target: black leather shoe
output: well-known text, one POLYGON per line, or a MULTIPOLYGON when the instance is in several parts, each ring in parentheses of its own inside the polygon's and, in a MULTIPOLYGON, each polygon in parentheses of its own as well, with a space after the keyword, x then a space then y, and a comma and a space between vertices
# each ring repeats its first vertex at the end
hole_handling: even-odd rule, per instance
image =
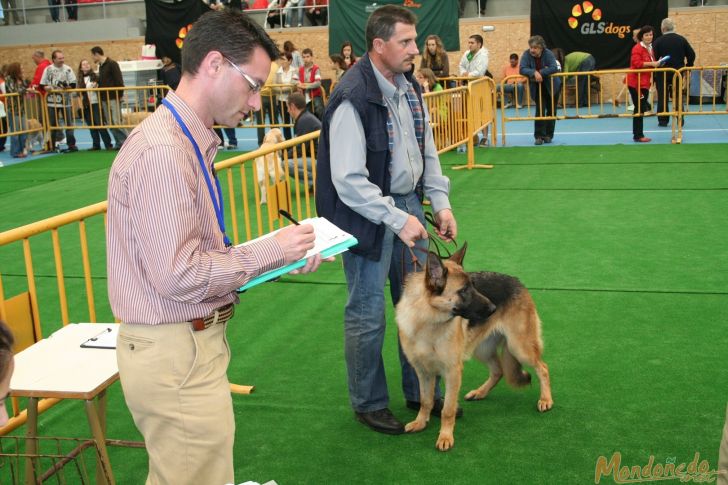
MULTIPOLYGON (((435 400, 433 407, 431 411, 431 416, 441 417, 442 410, 444 405, 444 399, 440 398, 440 399, 435 400)), ((406 406, 411 409, 419 411, 420 407, 420 402, 406 400, 406 406)), ((463 416, 463 409, 458 405, 456 412, 456 418, 459 418, 463 416)))
POLYGON ((404 424, 397 420, 388 408, 385 408, 380 410, 369 412, 355 412, 356 419, 369 427, 374 431, 386 434, 396 435, 404 433, 404 424))

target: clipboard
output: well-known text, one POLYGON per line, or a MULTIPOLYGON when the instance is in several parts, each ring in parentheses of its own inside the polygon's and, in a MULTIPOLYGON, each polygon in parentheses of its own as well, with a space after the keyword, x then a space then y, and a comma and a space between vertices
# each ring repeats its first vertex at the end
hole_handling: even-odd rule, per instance
POLYGON ((119 327, 117 324, 112 327, 108 327, 99 333, 80 344, 80 348, 116 349, 116 345, 119 327))
MULTIPOLYGON (((299 222, 302 224, 309 224, 313 225, 316 236, 314 247, 301 259, 282 267, 269 271, 251 279, 237 290, 241 292, 281 276, 304 266, 307 258, 316 254, 320 254, 324 258, 332 257, 346 251, 351 247, 358 244, 358 240, 350 234, 344 231, 323 217, 308 218, 299 222)), ((276 233, 277 231, 271 233, 242 244, 243 245, 253 242, 276 233)))

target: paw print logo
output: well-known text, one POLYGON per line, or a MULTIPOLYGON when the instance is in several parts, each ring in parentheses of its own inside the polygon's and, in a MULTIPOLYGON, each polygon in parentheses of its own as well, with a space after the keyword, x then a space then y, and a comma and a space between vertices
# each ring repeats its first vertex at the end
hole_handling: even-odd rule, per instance
POLYGON ((594 8, 593 2, 585 1, 580 4, 578 3, 573 6, 571 12, 572 16, 568 20, 568 25, 573 29, 577 29, 579 22, 578 18, 584 15, 591 14, 591 18, 595 21, 601 20, 602 16, 602 11, 598 8, 594 8))
POLYGON ((191 29, 192 28, 192 24, 187 24, 189 25, 183 27, 179 29, 178 37, 175 42, 177 47, 181 50, 183 46, 184 42, 184 40, 191 29))

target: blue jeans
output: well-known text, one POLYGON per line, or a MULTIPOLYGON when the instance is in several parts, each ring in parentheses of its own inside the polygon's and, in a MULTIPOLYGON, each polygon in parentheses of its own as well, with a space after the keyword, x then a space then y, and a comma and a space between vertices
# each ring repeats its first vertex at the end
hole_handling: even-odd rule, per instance
POLYGON ((302 184, 307 184, 308 188, 313 188, 314 184, 312 166, 312 162, 308 154, 305 159, 301 158, 289 158, 288 162, 289 170, 289 176, 295 181, 295 173, 298 172, 298 182, 302 184))
MULTIPOLYGON (((65 127, 66 140, 69 147, 77 145, 73 129, 68 127, 74 127, 74 119, 71 106, 59 107, 48 107, 49 124, 53 127, 65 127), (58 124, 59 118, 63 118, 63 125, 58 124)), ((63 139, 63 130, 59 129, 52 132, 52 147, 54 150, 57 142, 63 139)))
MULTIPOLYGON (((525 92, 523 83, 508 83, 503 86, 504 94, 511 94, 513 98, 513 104, 521 105, 521 106, 525 104, 525 92)), ((503 100, 503 101, 505 105, 505 100, 503 100)))
MULTIPOLYGON (((376 261, 346 251, 343 256, 344 268, 348 286, 349 295, 345 310, 345 357, 348 374, 348 384, 351 403, 355 412, 372 412, 388 407, 389 402, 387 385, 382 354, 386 324, 385 313, 385 284, 389 278, 392 301, 395 306, 400 298, 405 274, 415 270, 410 254, 405 245, 391 230, 386 228, 380 260, 376 261)), ((402 386, 406 400, 420 401, 419 384, 416 374, 399 346, 399 356, 402 373, 402 386)), ((393 196, 396 207, 416 216, 421 223, 425 224, 422 206, 416 193, 400 196, 393 196)), ((416 245, 424 251, 414 251, 423 269, 426 258, 427 240, 419 240, 416 245)), ((441 396, 438 384, 436 390, 436 400, 441 396)))
POLYGON ((302 25, 303 20, 304 6, 305 8, 304 2, 299 2, 300 5, 289 4, 284 8, 285 18, 285 26, 289 27, 293 26, 294 27, 302 25))
MULTIPOLYGON (((99 103, 93 103, 83 109, 84 120, 88 126, 103 126, 104 122, 99 103)), ((105 148, 109 149, 112 148, 112 144, 110 134, 106 128, 90 128, 90 133, 92 140, 92 148, 100 148, 102 138, 105 148)))
MULTIPOLYGON (((24 151, 26 142, 27 134, 23 133, 24 134, 15 135, 10 137, 10 153, 12 157, 19 157, 24 151)), ((25 129, 25 120, 20 115, 16 114, 13 117, 8 116, 9 128, 8 132, 21 131, 25 129)))
MULTIPOLYGON (((579 96, 578 103, 580 107, 588 106, 590 85, 589 87, 589 76, 584 75, 578 77, 578 86, 579 96)), ((577 68, 577 72, 588 72, 596 70, 596 62, 594 57, 590 55, 580 63, 577 68)))

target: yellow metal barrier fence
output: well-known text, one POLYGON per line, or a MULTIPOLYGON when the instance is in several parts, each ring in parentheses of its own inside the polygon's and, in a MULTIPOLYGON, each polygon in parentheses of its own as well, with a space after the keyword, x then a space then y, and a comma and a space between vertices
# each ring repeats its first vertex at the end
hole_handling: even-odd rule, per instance
MULTIPOLYGON (((60 94, 63 101, 59 103, 48 103, 48 97, 38 97, 37 112, 43 115, 25 116, 41 121, 41 125, 32 130, 48 132, 54 135, 58 141, 62 136, 61 131, 80 129, 118 129, 127 130, 136 126, 154 111, 169 90, 167 85, 149 85, 132 87, 49 90, 47 94, 60 94), (92 108, 84 109, 83 99, 98 105, 98 109, 92 108)), ((286 103, 281 97, 297 90, 291 84, 269 84, 261 94, 261 109, 241 122, 240 128, 293 127, 293 123, 288 113, 286 103)), ((309 103, 309 108, 313 113, 313 99, 309 103)), ((322 88, 324 104, 326 101, 326 94, 322 88)))
MULTIPOLYGON (((0 257, 5 266, 0 271, 0 317, 10 325, 18 340, 16 352, 43 338, 44 333, 55 331, 60 325, 81 321, 96 322, 101 314, 101 321, 112 319, 106 288, 105 220, 107 205, 105 201, 73 211, 0 233, 0 257)), ((215 164, 216 171, 227 183, 223 184, 230 210, 226 211, 232 238, 235 244, 255 238, 289 223, 278 214, 278 208, 284 208, 300 219, 314 216, 315 154, 319 131, 307 135, 238 156, 215 164)), ((26 423, 27 413, 14 399, 13 416, 7 425, 0 429, 1 436, 26 423)), ((43 399, 39 408, 41 412, 56 404, 58 399, 43 399)), ((231 384, 232 392, 250 392, 253 388, 231 384)))
MULTIPOLYGON (((9 144, 11 136, 30 135, 39 134, 41 137, 44 132, 45 119, 44 117, 45 113, 41 96, 37 93, 33 91, 28 91, 24 96, 14 93, 4 94, 4 104, 6 113, 7 127, 0 123, 0 137, 6 137, 9 144)), ((26 144, 30 145, 32 150, 32 142, 29 144, 26 140, 26 144)))
POLYGON ((466 110, 467 116, 467 164, 453 167, 454 170, 481 168, 488 169, 493 168, 493 165, 487 164, 475 164, 474 157, 474 141, 480 132, 489 132, 489 136, 491 140, 491 145, 494 145, 497 137, 497 128, 495 122, 496 90, 494 81, 488 77, 484 77, 470 81, 467 86, 467 106, 466 110))
MULTIPOLYGON (((261 109, 246 119, 242 121, 240 127, 247 128, 255 128, 276 127, 280 128, 293 126, 293 122, 287 111, 286 99, 287 95, 298 91, 294 84, 266 84, 265 88, 261 92, 261 109)), ((307 103, 309 111, 315 114, 313 98, 307 103)), ((321 88, 324 107, 327 101, 326 90, 321 88)))
POLYGON ((446 152, 466 142, 468 137, 468 109, 467 105, 468 97, 468 91, 467 86, 463 86, 424 94, 423 98, 427 106, 435 143, 438 153, 446 152))
POLYGON ((47 95, 44 99, 43 104, 48 122, 47 129, 52 132, 68 129, 92 128, 125 129, 133 128, 154 111, 161 100, 166 94, 169 88, 163 85, 149 85, 147 86, 133 86, 121 88, 95 88, 83 89, 71 88, 59 90, 48 90, 47 95), (98 110, 92 109, 84 110, 84 98, 89 103, 98 105, 98 110), (58 103, 57 99, 63 100, 58 103))
MULTIPOLYGON (((665 103, 663 111, 656 113, 657 101, 656 93, 651 94, 653 110, 643 114, 637 106, 632 112, 629 108, 631 102, 629 93, 626 87, 625 80, 628 73, 638 74, 638 83, 642 76, 659 74, 664 92, 669 93, 672 99, 679 99, 676 94, 682 91, 682 80, 675 69, 667 68, 634 70, 626 69, 571 73, 557 73, 547 79, 548 91, 539 83, 537 92, 531 92, 530 82, 524 83, 524 91, 525 105, 515 108, 515 114, 509 114, 505 109, 501 110, 502 144, 506 146, 506 127, 508 122, 534 120, 592 119, 605 118, 632 118, 638 116, 669 116, 672 121, 672 143, 681 142, 678 119, 681 115, 681 102, 674 104, 670 110, 665 103), (588 94, 586 106, 579 106, 579 78, 587 77, 588 94), (541 101, 549 103, 554 116, 541 116, 538 112, 538 107, 541 101), (554 92, 556 79, 562 80, 559 92, 554 92), (669 81, 673 76, 676 81, 670 85, 669 81), (615 88, 618 86, 622 87, 618 93, 615 88)), ((505 99, 505 85, 508 81, 521 78, 515 75, 506 77, 499 86, 499 95, 501 100, 505 99)))
MULTIPOLYGON (((718 106, 725 104, 725 98, 721 103, 720 98, 722 91, 722 85, 728 75, 728 66, 708 66, 694 67, 684 67, 679 70, 680 78, 683 88, 679 90, 678 102, 681 121, 683 116, 706 115, 723 115, 728 114, 728 106, 718 106)), ((678 126, 680 140, 682 139, 683 121, 678 126)), ((673 100, 676 99, 673 92, 673 100)))

